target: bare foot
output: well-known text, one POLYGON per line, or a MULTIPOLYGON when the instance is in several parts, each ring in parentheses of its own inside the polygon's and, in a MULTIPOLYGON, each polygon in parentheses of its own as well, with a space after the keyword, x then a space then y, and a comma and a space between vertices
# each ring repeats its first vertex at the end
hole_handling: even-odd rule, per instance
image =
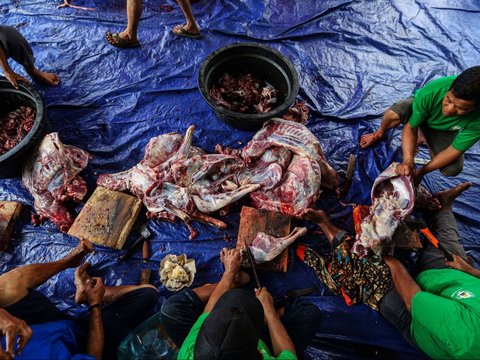
POLYGON ((186 24, 184 25, 176 25, 172 30, 172 31, 175 35, 188 37, 193 38, 197 38, 201 37, 200 31, 196 24, 186 24))
MULTIPOLYGON (((134 43, 138 42, 138 38, 137 38, 136 34, 131 34, 125 31, 123 31, 118 33, 118 37, 128 43, 134 43)), ((110 32, 107 32, 106 37, 108 41, 112 44, 119 44, 119 40, 113 35, 116 35, 110 32)))
POLYGON ((60 79, 57 74, 44 72, 37 69, 31 75, 33 79, 41 83, 51 86, 58 86, 60 83, 60 79))
POLYGON ((89 275, 86 271, 90 264, 86 261, 85 263, 78 267, 75 272, 74 277, 75 284, 76 286, 75 301, 77 304, 81 304, 87 301, 86 296, 84 292, 85 288, 86 281, 90 279, 89 275))
POLYGON ((91 252, 93 251, 93 247, 91 243, 87 240, 83 238, 78 244, 75 249, 70 252, 63 260, 67 262, 67 266, 71 268, 80 266, 82 260, 86 254, 91 252))
POLYGON ((378 130, 374 132, 367 134, 361 136, 360 141, 360 147, 364 149, 374 145, 384 139, 384 134, 382 131, 378 130))
POLYGON ((447 207, 452 205, 453 202, 459 195, 472 186, 472 182, 467 182, 460 184, 450 189, 441 191, 435 194, 434 197, 437 198, 443 208, 447 207))
POLYGON ((324 210, 316 209, 309 208, 307 209, 306 209, 302 216, 302 218, 307 220, 312 221, 319 225, 322 223, 330 221, 328 219, 328 217, 324 210))
POLYGON ((240 271, 241 261, 241 257, 240 252, 236 248, 232 249, 223 248, 220 253, 220 260, 221 260, 223 264, 225 269, 224 273, 231 273, 236 274, 240 271))

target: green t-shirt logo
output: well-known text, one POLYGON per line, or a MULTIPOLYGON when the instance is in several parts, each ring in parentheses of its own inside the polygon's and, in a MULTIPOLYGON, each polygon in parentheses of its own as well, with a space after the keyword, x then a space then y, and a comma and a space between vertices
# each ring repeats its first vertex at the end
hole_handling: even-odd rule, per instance
POLYGON ((451 296, 459 300, 464 299, 474 298, 475 296, 474 294, 467 290, 458 290, 451 296))

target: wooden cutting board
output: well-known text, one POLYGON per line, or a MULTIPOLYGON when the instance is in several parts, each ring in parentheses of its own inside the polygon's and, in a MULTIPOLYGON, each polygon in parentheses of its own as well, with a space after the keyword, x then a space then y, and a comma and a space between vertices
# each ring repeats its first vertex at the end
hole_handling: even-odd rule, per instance
POLYGON ((14 224, 16 220, 20 214, 21 208, 21 204, 17 202, 11 201, 0 201, 0 251, 4 251, 6 248, 11 236, 13 230, 14 224))
POLYGON ((135 197, 120 192, 114 191, 98 186, 83 208, 68 232, 68 234, 76 237, 80 239, 86 239, 93 243, 117 249, 122 248, 137 218, 142 206, 142 202, 135 197))
MULTIPOLYGON (((283 237, 290 234, 291 221, 291 217, 275 212, 243 206, 241 212, 239 230, 237 238, 237 247, 239 248, 245 245, 250 245, 256 236, 258 232, 264 232, 267 234, 277 237, 283 237)), ((280 255, 270 262, 258 265, 258 268, 266 270, 272 270, 286 272, 288 263, 288 249, 285 249, 280 255)))

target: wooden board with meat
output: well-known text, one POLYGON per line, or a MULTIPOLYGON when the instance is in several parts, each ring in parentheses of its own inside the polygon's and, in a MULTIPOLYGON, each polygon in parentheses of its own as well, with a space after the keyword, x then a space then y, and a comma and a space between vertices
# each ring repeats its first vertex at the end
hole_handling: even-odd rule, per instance
POLYGON ((10 239, 13 230, 14 224, 16 220, 20 214, 21 208, 21 204, 17 202, 11 201, 0 201, 0 251, 4 251, 6 248, 10 239))
POLYGON ((83 208, 68 232, 68 234, 76 237, 80 239, 86 239, 96 244, 118 249, 122 248, 137 218, 142 206, 142 202, 133 196, 110 190, 98 186, 83 208))
MULTIPOLYGON (((277 237, 282 237, 286 236, 290 233, 291 221, 291 217, 276 212, 243 206, 240 215, 240 222, 237 240, 237 248, 240 248, 246 245, 251 245, 258 233, 261 232, 277 237)), ((288 263, 288 249, 286 249, 272 261, 258 265, 258 268, 265 270, 272 270, 286 272, 288 263)))

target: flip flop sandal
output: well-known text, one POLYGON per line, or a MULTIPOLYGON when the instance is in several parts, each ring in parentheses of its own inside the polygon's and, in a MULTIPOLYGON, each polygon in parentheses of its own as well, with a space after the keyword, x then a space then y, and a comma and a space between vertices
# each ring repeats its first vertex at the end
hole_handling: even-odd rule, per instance
POLYGON ((141 45, 138 40, 136 41, 128 41, 120 37, 118 33, 115 33, 107 32, 105 36, 106 39, 109 44, 115 47, 120 48, 136 48, 141 46, 141 45), (114 40, 114 41, 109 40, 109 36, 114 40))
POLYGON ((200 33, 198 34, 194 34, 187 32, 183 26, 180 26, 175 28, 179 29, 179 32, 175 31, 176 30, 172 29, 172 32, 174 35, 181 36, 193 39, 200 39, 202 35, 200 33))

